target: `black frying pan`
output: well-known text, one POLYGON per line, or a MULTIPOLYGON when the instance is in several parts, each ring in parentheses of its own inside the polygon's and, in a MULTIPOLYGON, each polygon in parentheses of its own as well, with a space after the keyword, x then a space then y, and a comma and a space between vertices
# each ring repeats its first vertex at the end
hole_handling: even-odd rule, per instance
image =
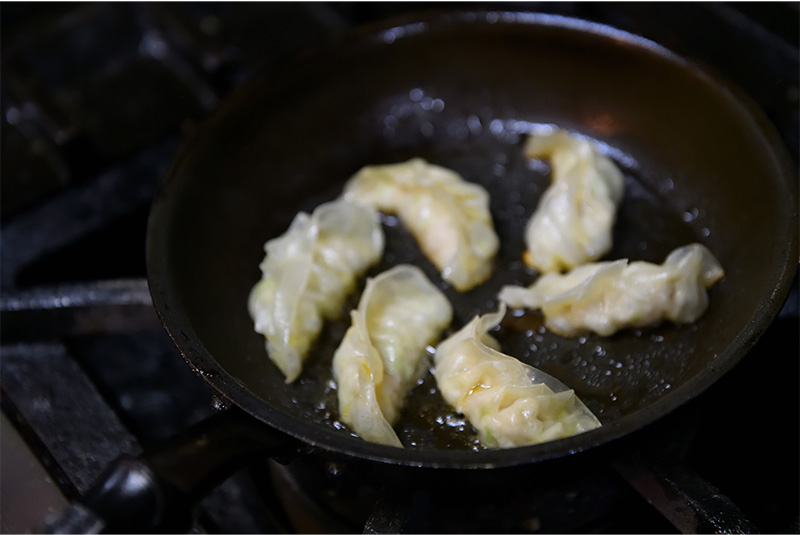
POLYGON ((458 13, 423 17, 415 21, 367 28, 341 44, 280 73, 258 77, 228 100, 178 156, 154 204, 148 232, 148 274, 153 299, 165 325, 186 360, 218 394, 262 422, 313 447, 363 460, 409 467, 490 468, 532 464, 601 446, 658 420, 708 388, 747 352, 780 309, 797 265, 797 180, 777 137, 763 116, 731 85, 649 41, 604 26, 557 17, 507 13, 458 13), (425 386, 415 393, 399 429, 400 438, 418 445, 400 449, 364 442, 336 424, 335 394, 329 387, 331 355, 347 326, 347 316, 327 326, 297 382, 288 386, 266 355, 262 337, 254 332, 246 307, 247 294, 258 279, 263 242, 282 233, 296 213, 338 196, 345 181, 363 165, 396 162, 420 155, 488 188, 501 247, 491 281, 463 295, 445 285, 402 228, 387 228, 387 253, 372 275, 398 262, 416 262, 445 290, 455 309, 454 329, 496 306, 496 293, 503 284, 532 282, 536 275, 521 264, 523 228, 549 180, 547 168, 524 161, 520 148, 525 135, 541 124, 554 124, 590 137, 616 161, 626 175, 626 193, 615 229, 615 247, 607 258, 642 259, 660 263, 673 248, 696 240, 708 246, 726 270, 726 277, 711 290, 709 310, 695 325, 623 332, 611 337, 562 338, 541 328, 541 319, 535 313, 507 317, 497 335, 507 352, 554 375, 573 388, 604 424, 600 429, 563 440, 518 449, 473 451, 467 430, 453 436, 433 430, 433 417, 447 410, 425 386))

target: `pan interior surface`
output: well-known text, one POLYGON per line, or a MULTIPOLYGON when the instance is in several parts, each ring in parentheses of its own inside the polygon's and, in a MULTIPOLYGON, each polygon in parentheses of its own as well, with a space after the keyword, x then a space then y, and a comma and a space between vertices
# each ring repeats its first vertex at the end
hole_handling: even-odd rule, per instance
MULTIPOLYGON (((231 98, 188 145, 176 161, 154 205, 148 239, 148 265, 153 296, 164 323, 186 358, 220 393, 269 424, 320 447, 409 464, 511 463, 561 455, 608 441, 655 420, 702 391, 741 357, 777 312, 796 261, 796 193, 783 154, 761 119, 719 82, 650 42, 601 27, 530 15, 476 14, 433 18, 404 26, 387 26, 361 35, 286 72, 258 77, 231 98), (401 223, 385 218, 387 248, 381 264, 369 272, 370 277, 402 261, 419 265, 450 299, 454 309, 453 331, 476 315, 495 310, 500 286, 533 283, 537 274, 521 263, 524 227, 550 181, 548 165, 524 159, 521 146, 527 135, 556 125, 592 139, 623 170, 627 186, 614 231, 614 248, 606 258, 662 262, 671 249, 696 241, 706 244, 724 266, 726 277, 710 290, 710 308, 696 324, 621 332, 611 337, 564 338, 546 330, 535 312, 509 313, 495 334, 506 352, 568 383, 605 425, 599 430, 553 443, 503 452, 480 450, 471 427, 445 406, 430 375, 412 394, 397 433, 408 447, 403 450, 363 443, 339 423, 329 363, 349 323, 345 309, 340 320, 327 323, 297 382, 288 385, 266 356, 263 337, 255 332, 246 305, 249 292, 259 278, 264 242, 283 233, 296 214, 338 197, 346 180, 364 165, 400 162, 416 156, 452 169, 487 188, 501 246, 490 282, 462 295, 444 283, 401 223)), ((346 309, 356 306, 358 294, 349 299, 346 309)))

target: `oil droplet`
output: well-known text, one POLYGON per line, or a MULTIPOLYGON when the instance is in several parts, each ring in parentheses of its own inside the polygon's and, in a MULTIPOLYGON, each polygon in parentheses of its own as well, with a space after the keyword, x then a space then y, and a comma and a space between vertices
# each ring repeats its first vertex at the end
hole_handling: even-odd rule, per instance
POLYGON ((347 430, 347 427, 338 420, 336 420, 332 422, 333 427, 338 430, 347 430))
POLYGON ((395 227, 399 225, 399 220, 396 216, 390 215, 381 214, 380 219, 381 217, 381 222, 385 225, 389 227, 395 227))
POLYGON ((341 464, 334 462, 329 462, 326 467, 328 475, 333 477, 337 477, 341 475, 343 471, 341 464))
POLYGON ((699 210, 695 207, 690 210, 683 213, 681 217, 684 222, 688 223, 693 221, 697 218, 699 214, 699 210))
POLYGON ((221 411, 228 409, 230 405, 226 400, 217 396, 213 396, 212 401, 212 407, 214 410, 221 411))

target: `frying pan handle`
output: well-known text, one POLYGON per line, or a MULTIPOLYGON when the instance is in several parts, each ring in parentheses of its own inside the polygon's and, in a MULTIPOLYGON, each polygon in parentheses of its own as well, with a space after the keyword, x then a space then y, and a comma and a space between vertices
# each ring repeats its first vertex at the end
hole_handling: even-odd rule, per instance
POLYGON ((733 502, 699 475, 678 460, 657 457, 640 450, 629 451, 614 462, 614 469, 643 497, 682 533, 760 533, 757 529, 733 502))
POLYGON ((82 498, 80 503, 73 504, 45 524, 44 533, 134 533, 185 532, 191 527, 192 509, 200 498, 233 473, 255 457, 273 457, 286 462, 299 452, 300 446, 296 440, 262 423, 236 407, 218 413, 170 438, 138 457, 123 455, 112 463, 82 498))

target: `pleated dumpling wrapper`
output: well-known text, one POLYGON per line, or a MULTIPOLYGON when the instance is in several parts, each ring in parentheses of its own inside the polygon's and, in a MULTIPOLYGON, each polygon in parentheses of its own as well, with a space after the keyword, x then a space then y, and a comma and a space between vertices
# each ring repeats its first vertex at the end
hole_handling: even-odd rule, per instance
POLYGON ((529 287, 504 286, 499 293, 499 299, 512 308, 541 309, 547 328, 566 336, 574 336, 590 331, 607 336, 625 328, 637 328, 654 326, 666 320, 676 323, 692 323, 705 313, 709 303, 707 290, 724 276, 724 270, 710 251, 702 244, 695 243, 674 249, 661 265, 640 261, 619 260, 586 264, 564 274, 552 273, 543 275, 529 287))
POLYGON ((265 336, 268 356, 285 375, 287 383, 293 382, 301 374, 303 362, 311 346, 318 336, 325 320, 339 317, 347 295, 355 290, 356 280, 371 266, 380 260, 384 247, 384 236, 377 212, 371 208, 339 200, 319 205, 311 215, 303 212, 298 213, 284 234, 265 243, 266 256, 260 265, 263 278, 252 288, 247 306, 255 324, 255 330, 265 336))
POLYGON ((501 353, 498 342, 487 332, 500 323, 507 309, 502 304, 497 312, 475 317, 467 325, 444 341, 436 348, 434 372, 438 388, 446 401, 457 411, 465 416, 477 431, 481 443, 490 448, 508 448, 536 444, 570 436, 600 427, 600 422, 583 403, 572 390, 551 376, 508 355, 501 353))
POLYGON ((459 291, 466 291, 486 281, 491 275, 493 260, 500 246, 489 208, 489 194, 482 186, 467 181, 450 169, 431 164, 420 158, 415 158, 403 163, 363 167, 345 185, 344 198, 351 201, 367 204, 385 213, 396 214, 416 239, 427 258, 440 270, 442 278, 459 291))
POLYGON ((429 364, 428 347, 438 341, 442 332, 452 321, 452 307, 445 295, 431 283, 420 269, 404 263, 368 280, 357 309, 351 312, 352 323, 333 357, 333 375, 336 382, 341 421, 365 441, 402 447, 401 442, 392 427, 397 421, 408 394, 425 372, 429 364))
POLYGON ((524 255, 525 263, 543 273, 569 270, 581 264, 598 260, 612 248, 612 229, 616 218, 617 208, 622 199, 624 187, 624 177, 611 159, 599 153, 590 141, 561 129, 555 129, 550 132, 529 137, 523 149, 526 157, 549 160, 551 168, 551 183, 543 194, 537 207, 527 225, 524 237, 527 250, 524 255))

